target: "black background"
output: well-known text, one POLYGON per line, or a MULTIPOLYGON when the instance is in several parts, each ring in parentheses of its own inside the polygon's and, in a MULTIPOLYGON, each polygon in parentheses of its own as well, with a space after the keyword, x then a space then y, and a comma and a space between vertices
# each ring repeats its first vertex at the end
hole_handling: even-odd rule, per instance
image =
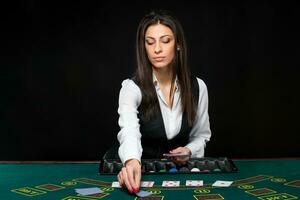
POLYGON ((179 1, 149 1, 129 3, 94 1, 69 2, 39 1, 24 1, 20 4, 2 6, 1 44, 1 88, 0 109, 1 113, 0 130, 0 160, 98 160, 101 156, 116 140, 116 136, 119 130, 117 109, 118 105, 118 96, 122 80, 131 77, 135 68, 135 36, 138 23, 144 14, 154 8, 168 9, 174 13, 181 22, 185 31, 189 48, 189 58, 193 74, 204 80, 207 85, 209 94, 209 109, 212 137, 206 148, 206 156, 225 156, 234 158, 295 157, 300 155, 299 142, 300 137, 298 108, 299 98, 299 6, 282 1, 277 3, 252 3, 252 1, 241 1, 237 3, 191 3, 179 1))

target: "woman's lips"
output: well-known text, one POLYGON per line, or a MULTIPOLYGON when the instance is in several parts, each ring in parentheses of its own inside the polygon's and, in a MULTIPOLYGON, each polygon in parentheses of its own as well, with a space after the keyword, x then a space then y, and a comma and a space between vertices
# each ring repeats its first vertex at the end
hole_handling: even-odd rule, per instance
POLYGON ((163 61, 165 57, 154 57, 153 59, 158 62, 159 62, 163 61))

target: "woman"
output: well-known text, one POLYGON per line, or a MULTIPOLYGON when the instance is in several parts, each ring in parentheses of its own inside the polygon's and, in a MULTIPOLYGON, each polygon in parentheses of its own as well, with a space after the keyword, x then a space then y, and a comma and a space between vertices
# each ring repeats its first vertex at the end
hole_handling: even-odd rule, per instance
MULTIPOLYGON (((178 20, 166 12, 160 11, 147 14, 141 21, 137 30, 136 46, 137 62, 137 69, 134 77, 123 81, 119 97, 119 125, 121 129, 118 135, 118 140, 120 144, 118 154, 124 166, 118 175, 118 179, 119 183, 127 188, 130 193, 139 191, 141 176, 141 158, 160 158, 163 153, 178 153, 187 154, 193 157, 203 157, 206 142, 210 139, 211 135, 208 112, 208 97, 206 85, 201 79, 191 76, 187 63, 187 48, 183 30, 178 20)), ((175 162, 183 162, 178 157, 175 162)))

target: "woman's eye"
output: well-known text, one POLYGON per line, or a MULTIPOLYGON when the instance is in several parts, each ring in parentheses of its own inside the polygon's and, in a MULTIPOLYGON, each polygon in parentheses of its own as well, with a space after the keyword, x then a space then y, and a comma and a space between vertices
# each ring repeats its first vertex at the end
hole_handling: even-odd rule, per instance
POLYGON ((152 41, 146 41, 147 44, 150 45, 151 45, 155 43, 152 41))
POLYGON ((169 37, 168 39, 163 39, 162 42, 165 43, 169 43, 170 41, 169 37))

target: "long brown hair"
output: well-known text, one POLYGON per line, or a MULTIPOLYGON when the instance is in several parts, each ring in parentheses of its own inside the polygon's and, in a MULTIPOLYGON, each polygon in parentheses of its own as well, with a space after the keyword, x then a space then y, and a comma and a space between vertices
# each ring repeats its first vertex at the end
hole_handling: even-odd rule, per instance
POLYGON ((172 62, 172 80, 171 91, 173 90, 176 77, 176 74, 180 85, 181 101, 182 107, 182 111, 186 114, 189 126, 193 126, 192 125, 195 119, 196 111, 196 106, 192 92, 191 88, 190 71, 188 66, 187 57, 187 47, 182 26, 177 19, 168 12, 159 10, 161 11, 153 11, 143 17, 139 24, 137 31, 136 40, 136 48, 137 68, 135 74, 135 80, 139 86, 142 93, 142 101, 141 108, 144 113, 145 120, 149 120, 156 116, 159 110, 159 105, 153 81, 152 66, 147 56, 145 45, 145 34, 148 27, 152 25, 160 23, 170 28, 175 36, 175 52, 174 58, 172 62), (176 49, 180 47, 180 50, 176 49))

